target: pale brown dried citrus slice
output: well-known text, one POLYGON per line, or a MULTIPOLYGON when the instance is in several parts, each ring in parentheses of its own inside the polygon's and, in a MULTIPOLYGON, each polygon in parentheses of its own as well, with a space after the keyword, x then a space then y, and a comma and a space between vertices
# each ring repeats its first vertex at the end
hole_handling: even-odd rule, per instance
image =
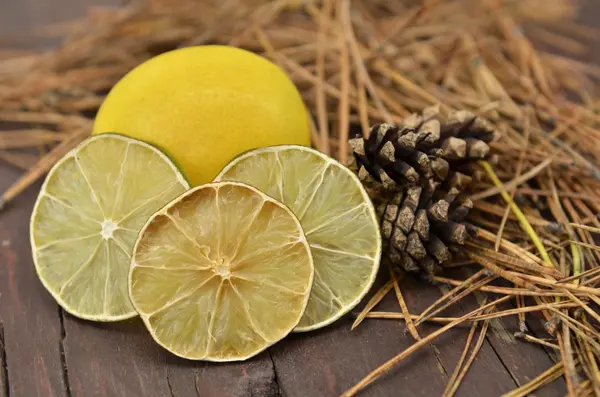
POLYGON ((244 360, 257 354, 284 337, 298 324, 306 307, 313 279, 314 270, 310 250, 299 221, 287 207, 252 187, 240 183, 224 182, 200 186, 181 195, 152 216, 143 228, 134 248, 129 283, 131 300, 155 340, 171 352, 184 358, 217 361, 244 360))
POLYGON ((374 282, 379 266, 381 251, 381 239, 377 218, 372 204, 360 181, 353 172, 336 161, 311 148, 289 145, 257 149, 246 153, 234 159, 217 177, 216 181, 236 180, 253 186, 285 204, 295 213, 303 227, 313 255, 315 270, 315 280, 306 311, 295 331, 308 331, 328 325, 355 307, 368 291, 374 282))
POLYGON ((131 252, 139 231, 150 215, 190 187, 174 165, 162 152, 143 142, 117 135, 109 134, 90 138, 63 157, 50 171, 42 187, 33 210, 30 229, 33 258, 38 275, 42 283, 64 309, 75 316, 96 321, 114 321, 134 317, 136 313, 128 297, 127 282, 131 252))

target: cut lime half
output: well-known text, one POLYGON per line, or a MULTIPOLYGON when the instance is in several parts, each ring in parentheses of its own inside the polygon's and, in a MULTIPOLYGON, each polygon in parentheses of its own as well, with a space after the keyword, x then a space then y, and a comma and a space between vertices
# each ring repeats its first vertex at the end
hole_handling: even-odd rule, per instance
POLYGON ((250 358, 284 337, 297 325, 305 310, 313 280, 313 264, 310 250, 299 221, 287 207, 252 187, 240 183, 225 182, 205 185, 192 189, 174 200, 152 216, 143 228, 134 249, 129 284, 131 300, 154 339, 169 351, 184 358, 211 361, 235 361, 250 358))
POLYGON ((128 297, 127 282, 131 253, 140 228, 154 212, 190 187, 179 171, 165 155, 157 149, 143 142, 113 134, 91 137, 64 156, 50 171, 41 189, 31 216, 30 235, 34 263, 38 275, 43 285, 66 311, 80 318, 98 321, 115 321, 133 317, 136 313, 128 297))
POLYGON ((338 162, 313 149, 300 146, 276 146, 252 150, 236 158, 217 176, 216 181, 239 181, 253 186, 287 205, 298 217, 307 237, 313 255, 315 270, 315 280, 306 311, 295 331, 306 331, 320 328, 333 322, 355 307, 366 294, 374 282, 379 266, 381 251, 381 240, 377 217, 372 204, 360 181, 355 174, 338 162))

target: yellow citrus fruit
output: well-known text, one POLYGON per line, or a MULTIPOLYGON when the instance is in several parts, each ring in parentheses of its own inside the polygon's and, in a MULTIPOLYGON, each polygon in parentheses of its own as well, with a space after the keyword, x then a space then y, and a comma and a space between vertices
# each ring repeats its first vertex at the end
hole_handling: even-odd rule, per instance
POLYGON ((374 282, 379 266, 381 254, 381 240, 378 222, 373 206, 361 183, 354 173, 336 161, 313 149, 299 146, 286 145, 253 150, 234 159, 217 177, 216 181, 238 181, 252 185, 285 204, 296 214, 305 232, 314 259, 315 279, 306 311, 295 331, 306 331, 320 328, 333 322, 355 307, 366 294, 374 282))
POLYGON ((88 139, 61 159, 50 171, 37 199, 31 218, 30 232, 33 258, 38 276, 46 288, 66 311, 78 317, 99 321, 116 321, 137 315, 128 297, 127 280, 132 249, 140 229, 154 212, 190 187, 184 178, 165 155, 148 144, 125 137, 105 134, 88 139))
POLYGON ((244 360, 257 354, 284 337, 297 325, 305 310, 311 289, 314 271, 311 252, 299 221, 287 207, 252 187, 240 183, 224 182, 200 186, 181 195, 152 216, 143 228, 133 250, 129 283, 131 300, 154 339, 168 350, 184 358, 217 361, 244 360))
POLYGON ((160 148, 176 162, 193 185, 210 182, 223 167, 235 156, 250 149, 279 144, 310 145, 309 119, 300 95, 293 83, 279 67, 264 58, 245 50, 223 46, 201 46, 180 49, 162 54, 136 67, 114 86, 98 112, 93 129, 93 133, 115 132, 148 142, 160 148))

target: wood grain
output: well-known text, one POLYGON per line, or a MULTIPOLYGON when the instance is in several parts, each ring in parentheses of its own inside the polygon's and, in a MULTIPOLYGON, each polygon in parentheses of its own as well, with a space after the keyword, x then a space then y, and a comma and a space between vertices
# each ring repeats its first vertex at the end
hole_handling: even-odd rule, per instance
MULTIPOLYGON (((509 374, 505 370, 504 366, 487 340, 485 340, 479 352, 475 361, 467 373, 463 382, 457 393, 458 396, 469 396, 482 395, 499 396, 515 388, 516 384, 509 374)), ((448 373, 452 373, 457 365, 465 345, 469 327, 468 323, 462 327, 451 329, 438 340, 433 342, 448 373)), ((478 305, 474 304, 469 308, 460 303, 449 308, 443 315, 459 317, 475 309, 478 305)), ((430 286, 438 291, 438 296, 448 291, 430 286)), ((475 338, 479 335, 477 331, 475 338)))
MULTIPOLYGON (((52 298, 43 288, 38 280, 32 263, 29 245, 29 232, 28 221, 39 184, 30 188, 22 197, 17 205, 11 207, 0 216, 0 321, 2 329, 3 343, 2 355, 4 368, 3 373, 8 373, 8 386, 3 389, 9 396, 56 397, 66 396, 60 348, 62 342, 60 320, 57 306, 52 298)), ((4 189, 20 175, 18 171, 2 166, 0 170, 0 189, 4 189)))
MULTIPOLYGON (((271 348, 280 387, 286 397, 321 396, 337 396, 360 380, 364 376, 387 360, 411 345, 414 341, 401 323, 389 321, 366 320, 354 330, 350 330, 353 319, 348 316, 326 328, 309 333, 292 335, 271 348)), ((429 346, 411 357, 363 393, 366 396, 393 396, 400 390, 406 396, 430 396, 441 395, 447 381, 446 372, 437 360, 429 346)), ((385 300, 378 306, 377 310, 398 310, 398 303, 390 293, 385 300)), ((425 300, 431 290, 419 289, 412 298, 422 308, 426 307, 425 300)))
POLYGON ((265 352, 243 363, 193 363, 177 357, 171 357, 169 361, 169 378, 172 388, 173 396, 222 397, 220 396, 235 397, 260 396, 265 397, 280 397, 280 391, 273 365, 269 352, 265 352))
POLYGON ((0 323, 0 396, 6 397, 9 393, 8 374, 8 365, 6 356, 5 345, 4 328, 2 323, 0 323))
POLYGON ((140 319, 136 319, 115 323, 94 323, 77 319, 64 313, 65 331, 64 344, 71 396, 102 397, 157 396, 170 396, 167 378, 166 360, 167 352, 153 341, 140 319))
MULTIPOLYGON (((514 333, 519 331, 518 318, 515 316, 491 320, 485 343, 481 350, 487 349, 498 358, 503 367, 502 369, 496 369, 493 373, 503 372, 511 378, 518 387, 539 376, 541 368, 550 368, 555 363, 548 354, 547 350, 542 347, 518 340, 514 337, 514 333)), ((553 383, 550 387, 546 387, 536 391, 536 396, 545 397, 565 396, 566 392, 564 380, 561 378, 553 383)), ((474 310, 485 298, 485 294, 477 293, 459 302, 460 310, 454 316, 474 310)), ((468 374, 462 387, 466 389, 474 380, 472 376, 480 370, 479 364, 474 365, 468 374)), ((447 276, 457 278, 468 278, 473 273, 462 270, 451 272, 447 276)), ((497 307, 498 311, 516 308, 515 301, 510 303, 502 304, 497 307)), ((527 318, 530 323, 541 324, 539 319, 530 314, 527 318)), ((489 372, 479 372, 478 377, 489 378, 489 372)), ((540 338, 548 337, 545 332, 540 334, 540 338)), ((501 285, 510 286, 507 282, 501 285)), ((454 338, 461 338, 458 334, 454 338)), ((527 304, 534 305, 533 301, 527 304)), ((490 382, 496 382, 496 378, 490 382)), ((538 333, 542 330, 537 328, 538 333)))
MULTIPOLYGON (((514 339, 514 333, 519 331, 518 321, 516 317, 493 320, 490 323, 491 331, 487 339, 502 362, 508 372, 518 385, 521 386, 527 383, 539 375, 541 369, 552 367, 555 363, 547 353, 543 347, 514 339)), ((557 397, 566 395, 567 392, 565 383, 563 378, 560 378, 551 384, 536 391, 536 396, 541 397, 557 397)), ((498 310, 505 310, 514 308, 517 306, 505 305, 500 305, 498 310)), ((541 320, 534 315, 530 315, 528 319, 528 323, 535 321, 540 322, 541 320)), ((545 332, 539 336, 544 338, 548 336, 545 332)))

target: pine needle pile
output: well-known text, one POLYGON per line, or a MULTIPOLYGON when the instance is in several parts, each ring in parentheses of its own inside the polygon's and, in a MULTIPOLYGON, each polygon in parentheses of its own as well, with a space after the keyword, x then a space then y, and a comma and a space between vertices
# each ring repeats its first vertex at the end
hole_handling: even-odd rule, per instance
POLYGON ((598 94, 600 67, 580 61, 588 42, 600 36, 599 30, 575 23, 574 2, 566 0, 309 0, 241 1, 148 0, 119 9, 91 11, 88 18, 41 31, 39 35, 69 35, 61 47, 45 53, 0 49, 0 122, 9 128, 0 134, 0 160, 24 170, 21 178, 2 195, 2 204, 8 206, 26 188, 39 180, 60 157, 90 134, 91 119, 109 89, 130 69, 156 54, 183 46, 213 43, 236 45, 259 53, 280 65, 294 80, 313 116, 313 145, 348 164, 354 149, 356 170, 381 203, 382 228, 388 228, 388 257, 401 266, 390 266, 390 281, 375 293, 354 324, 383 318, 404 321, 416 343, 376 369, 342 396, 352 396, 450 328, 464 324, 472 324, 464 353, 443 395, 454 396, 485 337, 491 319, 517 315, 523 330, 516 336, 526 343, 540 344, 559 352, 561 361, 507 396, 523 396, 564 375, 569 395, 600 395, 600 312, 600 250, 594 237, 600 232, 600 100, 598 94), (379 145, 388 141, 418 137, 421 130, 403 128, 433 105, 443 121, 467 112, 502 135, 500 140, 479 136, 460 137, 470 161, 444 171, 445 163, 461 160, 436 155, 435 148, 453 149, 451 139, 420 145, 436 136, 424 134, 410 147, 379 145), (429 274, 430 281, 452 288, 422 314, 410 313, 402 297, 400 278, 415 266, 429 274), (488 299, 476 310, 458 318, 444 317, 444 309, 477 292, 488 299), (402 257, 408 244, 415 250, 439 240, 450 253, 453 240, 463 244, 464 258, 451 260, 440 244, 439 259, 427 249, 402 257), (393 289, 400 304, 398 313, 371 311, 393 289), (546 335, 533 335, 526 326, 533 312, 545 317, 546 335), (388 222, 404 209, 415 221, 395 226, 404 234, 394 237, 388 222), (441 265, 465 270, 463 278, 450 278, 436 269, 441 265), (427 320, 441 328, 420 339, 417 327, 427 320), (381 194, 383 180, 400 187, 381 194), (515 309, 500 310, 499 303, 513 302, 515 309), (445 216, 432 206, 445 201, 445 216), (410 179, 424 183, 401 187, 410 179), (459 182, 460 174, 468 177, 470 183, 459 182), (483 159, 489 150, 495 161, 483 159), (467 225, 472 236, 463 239, 467 225), (397 157, 412 159, 401 165, 397 157), (530 39, 542 46, 535 49, 530 39))

